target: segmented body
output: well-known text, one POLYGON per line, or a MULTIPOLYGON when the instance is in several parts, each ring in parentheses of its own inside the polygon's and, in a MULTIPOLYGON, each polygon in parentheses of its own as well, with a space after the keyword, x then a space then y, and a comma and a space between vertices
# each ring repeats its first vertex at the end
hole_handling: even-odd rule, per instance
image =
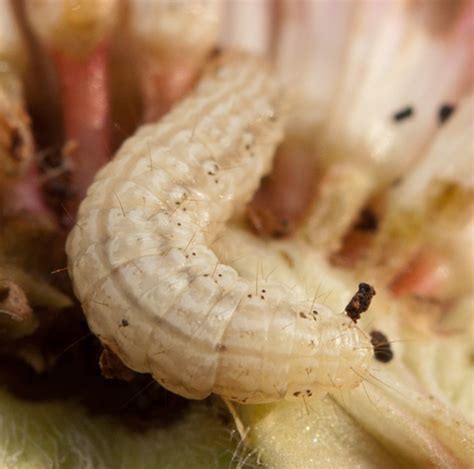
POLYGON ((242 402, 254 403, 269 402, 285 398, 320 395, 335 387, 349 388, 359 384, 371 358, 371 344, 345 314, 336 314, 310 300, 294 298, 290 288, 277 282, 261 281, 257 286, 220 261, 210 247, 233 213, 248 201, 265 173, 269 171, 274 151, 283 136, 282 91, 259 61, 250 57, 233 56, 217 60, 193 92, 157 124, 143 127, 123 145, 113 161, 99 172, 80 209, 77 223, 68 240, 67 249, 74 286, 93 332, 133 370, 151 373, 165 388, 189 398, 200 399, 214 393, 242 402))

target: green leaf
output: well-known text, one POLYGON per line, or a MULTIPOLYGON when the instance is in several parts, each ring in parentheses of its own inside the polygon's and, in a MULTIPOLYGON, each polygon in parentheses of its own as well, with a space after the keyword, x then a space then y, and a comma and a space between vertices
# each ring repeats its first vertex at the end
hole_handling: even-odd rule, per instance
POLYGON ((154 428, 144 432, 133 432, 110 417, 89 415, 75 404, 62 401, 37 403, 18 400, 4 390, 0 390, 0 466, 6 468, 36 469, 57 468, 65 469, 74 468, 144 468, 159 469, 164 468, 228 468, 233 457, 236 441, 232 439, 230 429, 224 425, 214 409, 204 402, 193 403, 183 417, 161 428, 154 428))

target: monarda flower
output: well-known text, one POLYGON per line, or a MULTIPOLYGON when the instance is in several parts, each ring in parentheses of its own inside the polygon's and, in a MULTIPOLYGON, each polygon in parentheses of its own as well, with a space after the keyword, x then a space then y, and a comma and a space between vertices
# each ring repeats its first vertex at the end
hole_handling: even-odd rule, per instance
MULTIPOLYGON (((473 426, 473 226, 473 38, 474 4, 470 1, 401 1, 199 0, 191 2, 148 0, 113 1, 29 0, 1 4, 0 61, 0 379, 6 389, 0 394, 0 459, 5 467, 244 467, 258 465, 271 468, 471 467, 474 457, 473 426), (254 284, 271 279, 292 288, 296 294, 350 316, 366 337, 373 364, 356 389, 336 388, 319 399, 306 393, 268 404, 248 405, 213 398, 204 402, 188 402, 161 389, 151 378, 129 370, 109 347, 104 348, 88 329, 66 273, 65 238, 76 220, 76 210, 97 170, 113 158, 114 150, 141 124, 165 117, 174 103, 191 93, 208 63, 222 51, 237 49, 264 56, 285 88, 285 137, 276 152, 273 168, 246 207, 241 207, 211 247, 218 258, 254 284), (48 97, 48 107, 38 90, 48 97)), ((119 327, 125 331, 131 321, 123 319, 119 327)))

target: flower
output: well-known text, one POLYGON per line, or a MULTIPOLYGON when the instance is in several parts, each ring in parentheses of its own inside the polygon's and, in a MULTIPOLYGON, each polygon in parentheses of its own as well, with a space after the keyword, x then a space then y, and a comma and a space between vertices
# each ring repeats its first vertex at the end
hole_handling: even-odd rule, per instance
MULTIPOLYGON (((288 191, 305 196, 304 180, 318 181, 317 196, 293 240, 260 243, 241 233, 234 235, 231 244, 251 246, 249 259, 263 259, 268 269, 287 272, 288 279, 304 281, 311 297, 313 287, 331 294, 325 301, 337 311, 345 307, 341 298, 347 285, 363 278, 374 283, 379 294, 361 325, 362 329, 387 333, 394 356, 390 363, 379 363, 371 375, 356 391, 336 393, 319 402, 283 403, 261 407, 236 406, 233 410, 251 447, 256 448, 262 461, 272 467, 427 467, 464 467, 473 458, 472 426, 472 319, 467 319, 472 299, 472 234, 473 206, 472 175, 473 153, 472 54, 471 47, 473 4, 438 2, 283 2, 279 3, 276 33, 270 46, 275 63, 296 96, 289 134, 306 133, 305 146, 317 161, 306 165, 310 175, 293 181, 286 170, 276 174, 257 203, 254 223, 260 231, 283 216, 270 200, 288 191), (361 228, 360 212, 374 216, 376 223, 361 228), (334 264, 345 265, 344 274, 334 264)), ((285 148, 279 165, 298 164, 299 145, 285 148)), ((225 240, 220 250, 232 258, 225 240)), ((253 272, 256 266, 246 265, 246 272, 253 272)))
MULTIPOLYGON (((111 121, 125 125, 127 136, 140 119, 130 117, 127 105, 139 114, 138 94, 144 101, 143 121, 156 118, 191 87, 213 46, 242 47, 267 56, 289 90, 287 138, 279 150, 275 170, 246 210, 216 242, 213 249, 247 279, 271 276, 330 306, 334 311, 343 311, 358 282, 368 281, 376 286, 377 296, 357 326, 370 335, 376 351, 372 368, 357 390, 341 390, 322 399, 254 406, 228 404, 247 449, 237 464, 245 465, 246 454, 258 454, 258 460, 270 467, 468 467, 474 458, 473 429, 472 259, 468 259, 473 236, 472 159, 472 29, 474 5, 466 1, 245 1, 214 2, 124 2, 112 13, 106 1, 95 11, 92 3, 66 0, 62 2, 32 1, 16 17, 32 35, 31 18, 41 32, 34 45, 54 66, 62 88, 51 93, 62 98, 64 137, 34 130, 39 150, 49 152, 40 165, 32 156, 31 132, 21 91, 6 111, 15 111, 7 122, 20 122, 23 153, 18 165, 2 147, 1 159, 9 164, 8 171, 0 171, 1 208, 11 213, 2 216, 1 283, 10 286, 0 297, 0 306, 15 318, 10 289, 21 297, 33 327, 14 331, 45 328, 45 311, 71 310, 70 291, 59 282, 55 286, 46 274, 56 268, 47 249, 39 250, 36 239, 61 251, 64 237, 59 225, 70 225, 79 201, 97 168, 110 157, 110 149, 125 137, 111 134, 111 121), (71 14, 41 17, 44 6, 71 14), (36 217, 48 226, 36 236, 36 217), (44 180, 49 181, 48 203, 44 201, 44 180), (77 42, 86 30, 86 48, 77 42), (35 229, 22 228, 30 217, 35 229), (11 192, 23 203, 12 204, 11 192), (27 161, 34 166, 30 173, 25 170, 27 161)), ((79 454, 83 465, 111 464, 124 452, 130 465, 154 464, 145 456, 167 457, 175 467, 188 461, 180 449, 188 442, 192 449, 190 460, 201 454, 203 467, 229 462, 214 455, 226 448, 220 419, 195 405, 166 430, 154 430, 150 437, 112 430, 107 418, 85 416, 81 410, 60 402, 30 405, 5 394, 0 399, 1 433, 7 436, 0 449, 5 467, 54 464, 79 454), (156 440, 168 438, 165 451, 156 440), (45 450, 38 452, 36 440, 43 442, 45 450)), ((11 19, 0 51, 5 79, 20 91, 25 63, 24 40, 19 40, 11 19)), ((43 350, 52 336, 49 332, 39 348, 34 336, 5 347, 38 371, 54 370, 62 355, 50 357, 43 350)), ((32 124, 57 123, 53 102, 49 108, 32 124)), ((16 142, 9 125, 2 141, 16 142)))

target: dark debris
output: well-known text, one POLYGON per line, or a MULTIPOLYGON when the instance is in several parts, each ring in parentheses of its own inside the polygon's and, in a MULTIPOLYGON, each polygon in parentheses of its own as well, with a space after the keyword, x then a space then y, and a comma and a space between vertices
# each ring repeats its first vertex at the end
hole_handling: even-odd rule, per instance
POLYGON ((370 285, 365 283, 360 283, 359 288, 346 307, 345 311, 355 324, 360 318, 362 313, 366 311, 369 307, 372 299, 376 292, 374 288, 370 285))
POLYGON ((381 332, 376 330, 370 331, 371 343, 374 348, 374 355, 375 359, 383 363, 388 363, 393 359, 394 355, 393 351, 387 337, 381 332))

